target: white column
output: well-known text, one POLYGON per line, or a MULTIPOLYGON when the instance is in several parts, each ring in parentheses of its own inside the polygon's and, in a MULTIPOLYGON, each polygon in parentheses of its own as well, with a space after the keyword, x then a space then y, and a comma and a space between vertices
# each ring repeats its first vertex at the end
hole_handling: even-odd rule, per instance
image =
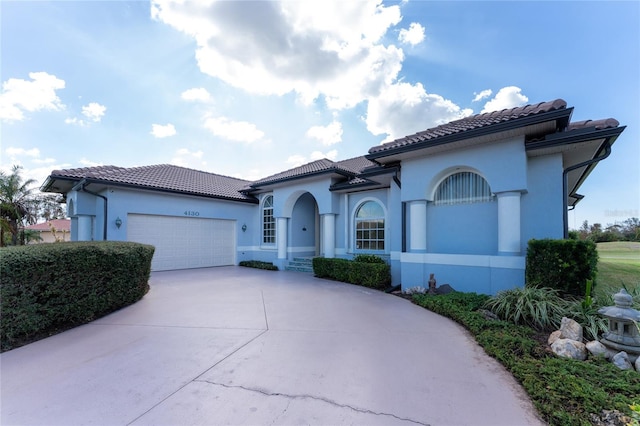
POLYGON ((77 228, 78 232, 77 241, 91 241, 93 232, 92 231, 92 217, 88 215, 78 215, 78 224, 77 228))
POLYGON ((498 208, 498 249, 499 253, 510 254, 519 254, 521 251, 521 210, 520 204, 521 192, 504 192, 497 194, 498 208))
POLYGON ((323 222, 323 234, 324 258, 335 258, 335 214, 322 214, 323 222))
POLYGON ((287 259, 287 217, 277 217, 276 230, 276 238, 278 254, 278 259, 287 259))
POLYGON ((427 208, 426 201, 422 200, 417 201, 413 201, 409 203, 409 229, 407 230, 409 235, 409 251, 426 252, 427 246, 427 231, 426 226, 427 218, 426 220, 427 208))

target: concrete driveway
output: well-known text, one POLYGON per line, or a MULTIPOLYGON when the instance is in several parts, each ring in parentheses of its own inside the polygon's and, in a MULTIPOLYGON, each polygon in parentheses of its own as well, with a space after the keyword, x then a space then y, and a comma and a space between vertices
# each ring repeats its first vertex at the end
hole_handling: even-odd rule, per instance
POLYGON ((485 353, 461 327, 451 321, 394 296, 351 285, 318 279, 302 273, 265 271, 236 267, 215 268, 152 273, 150 291, 140 302, 94 322, 0 355, 1 425, 222 425, 310 424, 327 425, 356 424, 373 425, 541 425, 526 394, 506 371, 485 353))

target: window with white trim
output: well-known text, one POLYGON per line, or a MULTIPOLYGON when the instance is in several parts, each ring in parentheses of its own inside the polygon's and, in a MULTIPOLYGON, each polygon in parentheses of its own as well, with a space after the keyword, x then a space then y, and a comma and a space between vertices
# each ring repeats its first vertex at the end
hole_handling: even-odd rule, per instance
POLYGON ((483 202, 488 202, 493 200, 490 187, 485 179, 481 176, 475 173, 466 171, 453 174, 444 179, 439 185, 434 194, 434 205, 446 205, 483 202))
POLYGON ((262 240, 264 244, 275 244, 276 240, 276 223, 274 215, 273 202, 273 196, 269 195, 270 196, 265 197, 262 207, 262 222, 263 240, 262 240))
POLYGON ((359 250, 385 250, 385 222, 384 211, 381 205, 374 201, 367 201, 358 208, 355 217, 355 228, 356 232, 355 241, 355 248, 359 250))

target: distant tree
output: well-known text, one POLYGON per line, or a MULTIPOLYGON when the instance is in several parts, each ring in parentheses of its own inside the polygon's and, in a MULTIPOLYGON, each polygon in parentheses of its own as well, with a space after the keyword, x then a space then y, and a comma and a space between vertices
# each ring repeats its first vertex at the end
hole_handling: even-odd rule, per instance
POLYGON ((640 241, 640 219, 633 217, 622 222, 621 232, 625 240, 630 241, 640 241))
POLYGON ((590 229, 589 224, 587 220, 585 220, 579 230, 579 239, 584 240, 588 239, 590 234, 590 229))
POLYGON ((39 193, 32 201, 32 213, 40 219, 44 219, 47 222, 54 219, 62 219, 66 216, 63 197, 59 194, 39 193))
POLYGON ((630 241, 640 241, 640 219, 631 217, 620 223, 609 224, 603 229, 602 225, 598 223, 591 225, 585 220, 579 230, 573 232, 572 237, 584 240, 591 240, 595 242, 630 241))
POLYGON ((19 234, 21 226, 36 223, 37 217, 32 214, 33 198, 33 189, 29 187, 35 184, 35 179, 29 179, 24 182, 21 174, 21 166, 14 165, 10 175, 0 170, 0 220, 2 224, 0 227, 0 244, 4 245, 4 235, 5 231, 9 231, 11 244, 16 245, 21 242, 24 243, 24 238, 20 241, 19 234))

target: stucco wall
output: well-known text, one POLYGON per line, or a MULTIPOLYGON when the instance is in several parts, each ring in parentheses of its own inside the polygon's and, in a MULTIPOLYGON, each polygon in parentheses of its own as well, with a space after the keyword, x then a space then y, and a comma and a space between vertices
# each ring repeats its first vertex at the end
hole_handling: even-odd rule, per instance
POLYGON ((533 238, 539 239, 546 238, 563 238, 563 209, 562 178, 563 170, 561 153, 539 157, 533 157, 529 159, 527 173, 527 191, 522 197, 522 236, 523 254, 526 250, 527 242, 533 238))
POLYGON ((489 202, 466 204, 434 206, 432 202, 427 204, 427 252, 437 253, 482 254, 496 255, 498 250, 498 231, 497 200, 489 202))

